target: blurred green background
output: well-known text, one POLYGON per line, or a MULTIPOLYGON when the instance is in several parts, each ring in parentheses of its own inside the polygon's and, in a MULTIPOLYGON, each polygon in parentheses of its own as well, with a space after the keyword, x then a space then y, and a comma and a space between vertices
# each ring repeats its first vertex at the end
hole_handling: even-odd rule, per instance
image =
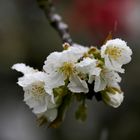
POLYGON ((64 123, 57 129, 49 129, 46 127, 38 127, 37 125, 35 116, 23 101, 23 90, 16 83, 18 77, 22 75, 10 69, 13 64, 22 62, 35 68, 41 70, 45 59, 52 51, 61 51, 62 49, 61 40, 56 32, 48 23, 42 11, 38 7, 36 0, 0 0, 0 95, 1 93, 0 102, 0 140, 78 140, 76 139, 85 140, 136 140, 140 140, 140 93, 139 95, 140 87, 140 61, 139 63, 140 55, 140 1, 138 0, 58 0, 54 0, 58 13, 60 13, 69 26, 72 37, 74 41, 83 45, 101 45, 109 31, 113 31, 114 37, 119 37, 127 41, 129 46, 131 47, 133 51, 132 62, 126 66, 126 73, 122 75, 123 79, 121 84, 122 88, 125 93, 125 99, 121 106, 116 109, 107 106, 100 102, 95 101, 97 100, 88 101, 88 117, 86 122, 82 123, 75 120, 74 116, 75 104, 72 105, 67 114, 64 123))

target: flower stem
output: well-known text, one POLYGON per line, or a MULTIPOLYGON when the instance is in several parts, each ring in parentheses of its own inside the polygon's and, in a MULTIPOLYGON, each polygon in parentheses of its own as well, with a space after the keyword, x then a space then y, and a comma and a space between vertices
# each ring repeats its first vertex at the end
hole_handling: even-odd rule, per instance
POLYGON ((68 42, 66 43, 72 44, 73 42, 69 33, 68 25, 62 21, 62 20, 61 16, 57 13, 52 1, 53 0, 37 0, 39 7, 44 11, 45 15, 48 20, 50 24, 58 33, 61 38, 63 43, 68 42))

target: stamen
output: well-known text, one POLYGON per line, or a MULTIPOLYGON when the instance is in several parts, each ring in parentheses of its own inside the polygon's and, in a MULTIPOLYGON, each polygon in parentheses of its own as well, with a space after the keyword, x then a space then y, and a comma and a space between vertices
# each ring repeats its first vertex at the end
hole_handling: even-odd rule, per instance
POLYGON ((68 62, 64 62, 62 66, 61 68, 60 66, 60 72, 62 72, 65 76, 69 78, 72 74, 74 72, 74 68, 73 64, 68 62))
POLYGON ((45 92, 44 85, 43 83, 39 83, 32 85, 31 90, 32 95, 35 99, 39 99, 40 97, 44 97, 45 96, 45 92))
POLYGON ((105 54, 107 54, 111 57, 116 60, 121 56, 121 49, 117 47, 113 46, 111 46, 107 48, 105 52, 105 54))

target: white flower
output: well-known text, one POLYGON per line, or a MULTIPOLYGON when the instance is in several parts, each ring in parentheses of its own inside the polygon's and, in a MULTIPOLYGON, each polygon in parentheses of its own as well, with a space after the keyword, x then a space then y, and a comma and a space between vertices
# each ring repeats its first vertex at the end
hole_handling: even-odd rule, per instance
POLYGON ((115 39, 107 41, 107 43, 101 47, 101 57, 104 58, 105 62, 105 66, 109 69, 117 71, 123 73, 124 71, 125 70, 121 68, 123 64, 126 64, 130 62, 131 61, 131 57, 132 53, 131 49, 127 46, 126 42, 120 39, 115 39))
MULTIPOLYGON (((23 73, 24 75, 24 76, 18 79, 18 83, 23 89, 25 93, 24 94, 24 100, 29 107, 33 109, 33 111, 36 115, 41 114, 49 112, 53 109, 53 110, 55 109, 56 110, 57 105, 53 103, 52 104, 51 97, 49 94, 47 94, 44 88, 44 83, 46 76, 47 75, 43 72, 39 72, 38 70, 34 70, 34 69, 30 67, 25 65, 26 64, 16 64, 14 65, 13 65, 12 69, 14 69, 18 71, 23 73)), ((49 116, 50 112, 48 115, 48 118, 51 118, 50 120, 52 121, 52 116, 49 116)), ((56 118, 54 117, 53 117, 54 119, 56 118)))
POLYGON ((102 93, 103 101, 107 104, 115 108, 119 107, 121 104, 124 98, 124 95, 122 91, 121 93, 117 91, 112 92, 114 93, 110 92, 106 91, 108 92, 104 92, 102 93))
POLYGON ((112 70, 106 69, 108 68, 103 68, 99 76, 95 76, 95 80, 94 91, 97 92, 104 90, 107 86, 114 86, 114 87, 118 86, 118 82, 122 81, 121 80, 121 78, 118 74, 118 73, 112 70))
POLYGON ((85 52, 87 52, 87 48, 85 48, 81 46, 76 46, 74 47, 68 47, 68 49, 63 51, 64 52, 56 52, 52 53, 48 56, 46 62, 45 60, 45 64, 43 68, 46 73, 48 73, 49 76, 47 76, 45 82, 46 80, 45 88, 46 92, 50 94, 53 98, 53 89, 59 87, 63 85, 65 85, 65 81, 68 80, 71 82, 68 84, 68 88, 73 92, 83 92, 87 93, 88 91, 88 87, 85 81, 78 78, 80 77, 74 75, 76 75, 75 63, 76 64, 78 60, 82 57, 85 52), (81 86, 81 88, 79 87, 76 88, 73 83, 74 83, 77 85, 81 86))
POLYGON ((88 82, 91 83, 93 82, 94 78, 94 76, 99 76, 100 72, 101 72, 101 68, 97 67, 97 60, 93 58, 92 59, 88 57, 84 58, 81 62, 76 64, 76 69, 80 72, 84 74, 88 74, 88 82))

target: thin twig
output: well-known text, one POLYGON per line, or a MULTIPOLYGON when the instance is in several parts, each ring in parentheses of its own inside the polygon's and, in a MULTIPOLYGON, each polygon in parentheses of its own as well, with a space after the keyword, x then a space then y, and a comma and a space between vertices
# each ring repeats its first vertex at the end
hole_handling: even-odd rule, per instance
POLYGON ((70 34, 69 35, 68 25, 62 21, 62 19, 60 15, 58 14, 57 13, 54 6, 52 2, 52 0, 37 0, 39 6, 44 12, 48 20, 51 25, 59 34, 61 38, 63 43, 68 42, 66 43, 72 44, 72 40, 70 34))

